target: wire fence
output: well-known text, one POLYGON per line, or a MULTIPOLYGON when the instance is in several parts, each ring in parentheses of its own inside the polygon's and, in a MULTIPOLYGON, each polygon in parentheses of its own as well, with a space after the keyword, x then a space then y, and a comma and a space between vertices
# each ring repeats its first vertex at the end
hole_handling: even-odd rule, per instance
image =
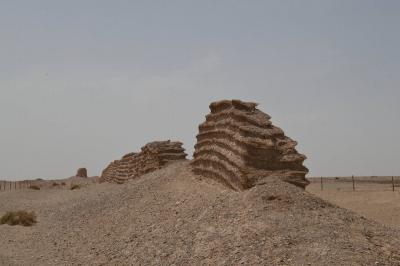
MULTIPOLYGON (((383 190, 400 191, 400 176, 364 176, 360 177, 354 176, 349 177, 314 177, 308 178, 312 185, 318 185, 321 191, 326 190, 360 191, 376 191, 383 190)), ((0 180, 0 192, 14 190, 31 188, 39 184, 34 180, 14 181, 10 181, 0 180)), ((61 185, 66 185, 63 181, 61 185)), ((55 183, 54 181, 53 187, 55 183)))
POLYGON ((69 179, 49 180, 37 179, 33 180, 13 181, 0 180, 0 192, 20 190, 23 189, 31 189, 35 190, 48 189, 69 189, 75 185, 80 185, 78 186, 85 185, 91 183, 97 183, 97 179, 81 179, 67 178, 69 179))
POLYGON ((1 181, 0 179, 0 192, 2 191, 13 190, 30 188, 34 183, 34 181, 27 180, 21 181, 1 181))
POLYGON ((355 191, 400 191, 400 176, 357 176, 350 176, 348 177, 315 177, 309 178, 311 184, 315 186, 319 186, 321 191, 326 190, 332 190, 355 191))

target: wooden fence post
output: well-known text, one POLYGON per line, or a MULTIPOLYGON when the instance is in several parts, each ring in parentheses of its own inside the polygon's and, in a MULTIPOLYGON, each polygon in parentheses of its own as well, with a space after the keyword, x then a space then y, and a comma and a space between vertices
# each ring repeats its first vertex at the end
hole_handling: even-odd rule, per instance
POLYGON ((323 180, 321 175, 321 181, 320 179, 321 185, 321 192, 323 189, 323 180))
POLYGON ((392 190, 395 191, 394 178, 394 176, 392 176, 392 190))
POLYGON ((355 191, 355 184, 354 175, 352 175, 353 191, 355 191))

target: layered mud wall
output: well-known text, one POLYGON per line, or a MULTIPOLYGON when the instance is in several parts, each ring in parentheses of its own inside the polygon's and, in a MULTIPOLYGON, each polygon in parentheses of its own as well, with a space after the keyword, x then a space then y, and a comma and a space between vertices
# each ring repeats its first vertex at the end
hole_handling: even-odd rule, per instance
POLYGON ((303 164, 306 156, 299 154, 295 148, 297 142, 284 135, 281 129, 272 125, 269 116, 256 108, 257 104, 238 100, 224 100, 209 104, 211 113, 206 116, 206 121, 200 125, 192 163, 193 170, 196 174, 215 179, 236 190, 242 190, 252 187, 258 180, 271 176, 277 176, 304 189, 308 182, 305 177, 309 170, 303 164))
POLYGON ((116 183, 123 183, 129 180, 163 167, 166 164, 171 161, 182 160, 186 159, 186 154, 181 142, 173 142, 169 141, 157 141, 149 143, 142 147, 140 153, 130 153, 123 156, 120 160, 116 160, 112 162, 103 170, 101 178, 105 181, 116 183))
POLYGON ((87 170, 86 168, 79 168, 77 171, 76 176, 79 177, 87 178, 88 177, 87 170))

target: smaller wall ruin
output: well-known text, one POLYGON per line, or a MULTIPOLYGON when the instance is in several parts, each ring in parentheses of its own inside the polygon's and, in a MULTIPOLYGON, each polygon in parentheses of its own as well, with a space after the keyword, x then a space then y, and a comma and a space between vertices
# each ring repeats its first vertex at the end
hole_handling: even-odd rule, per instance
POLYGON ((86 177, 88 177, 87 173, 87 169, 85 168, 80 168, 77 170, 76 177, 88 178, 86 177))
POLYGON ((157 141, 151 142, 142 147, 140 153, 129 153, 123 156, 120 160, 116 160, 110 163, 102 172, 101 179, 108 182, 117 183, 123 183, 130 179, 135 178, 158 169, 162 167, 169 162, 179 160, 186 160, 186 154, 181 142, 173 142, 169 141, 157 141))

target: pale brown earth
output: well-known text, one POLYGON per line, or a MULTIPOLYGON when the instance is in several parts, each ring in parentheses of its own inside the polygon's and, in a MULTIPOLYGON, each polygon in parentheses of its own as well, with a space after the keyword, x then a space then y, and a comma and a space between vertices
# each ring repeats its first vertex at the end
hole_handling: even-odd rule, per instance
POLYGON ((313 180, 307 188, 308 191, 317 196, 339 206, 356 212, 368 218, 387 225, 400 229, 400 187, 398 187, 399 181, 397 177, 395 180, 396 184, 395 191, 392 191, 391 178, 389 177, 360 178, 358 177, 355 184, 356 190, 353 192, 351 178, 346 178, 332 179, 323 181, 323 190, 321 190, 320 181, 319 179, 313 180))
POLYGON ((233 191, 218 183, 193 175, 188 162, 177 162, 121 185, 108 183, 92 184, 73 191, 65 189, 17 190, 0 193, 0 214, 10 210, 22 209, 36 211, 39 223, 31 227, 12 226, 0 225, 0 265, 400 265, 400 231, 366 219, 352 212, 328 203, 293 185, 272 177, 262 180, 251 189, 240 192, 233 191))
POLYGON ((99 177, 97 176, 87 177, 71 176, 71 177, 63 179, 47 180, 42 179, 40 180, 30 180, 29 183, 30 185, 40 187, 41 189, 50 188, 65 189, 69 189, 71 186, 76 185, 87 186, 93 184, 98 183, 99 179, 99 177))

